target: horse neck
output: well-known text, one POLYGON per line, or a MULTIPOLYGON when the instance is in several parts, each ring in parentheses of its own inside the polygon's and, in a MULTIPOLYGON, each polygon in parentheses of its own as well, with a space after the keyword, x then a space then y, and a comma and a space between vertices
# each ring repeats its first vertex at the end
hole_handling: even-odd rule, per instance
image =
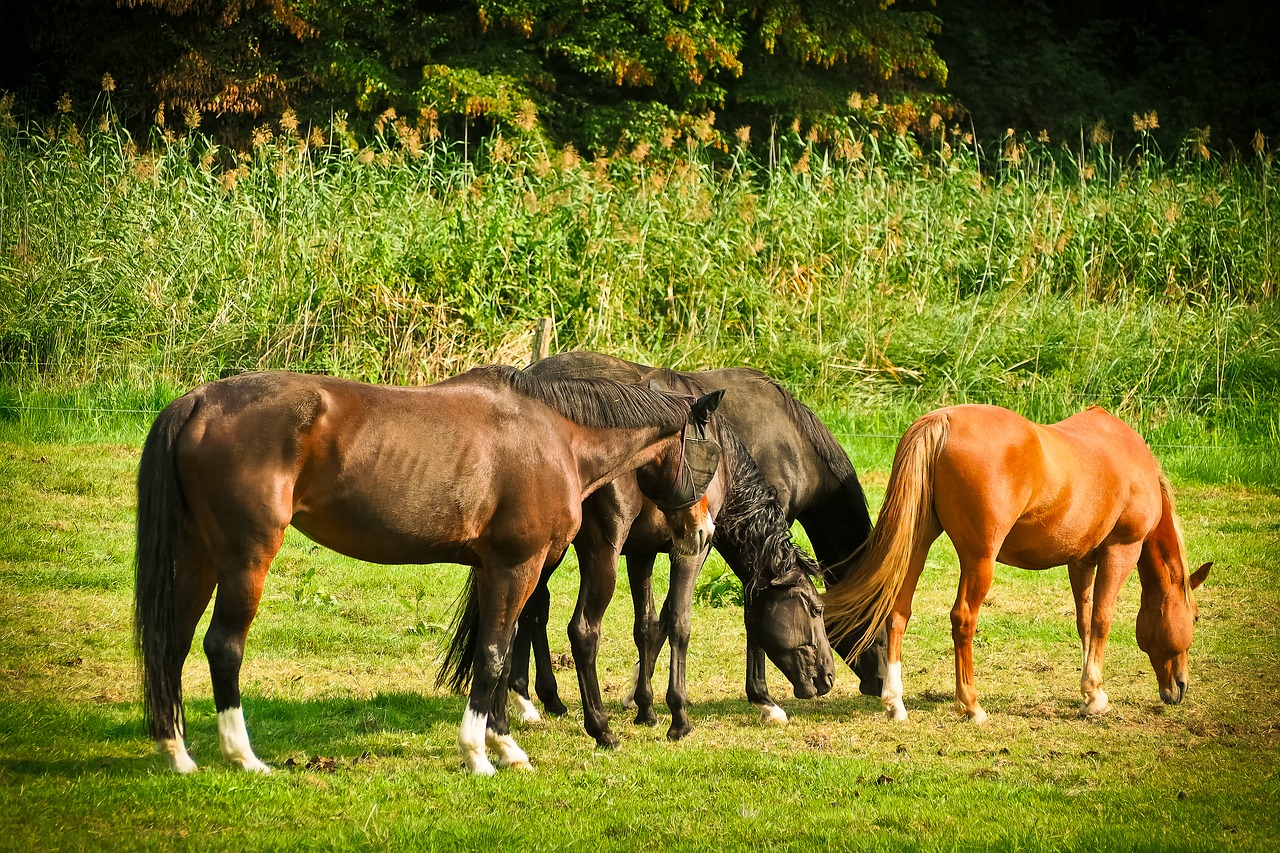
POLYGON ((575 424, 572 441, 582 492, 584 498, 605 484, 627 472, 636 470, 655 458, 667 448, 680 441, 681 431, 658 426, 635 428, 592 428, 575 424))
POLYGON ((1143 544, 1137 566, 1144 596, 1162 596, 1172 593, 1185 594, 1187 587, 1185 548, 1175 511, 1167 495, 1162 493, 1162 514, 1159 522, 1143 544))
MULTIPOLYGON (((747 480, 731 474, 728 479, 725 502, 716 517, 717 529, 715 542, 730 567, 745 585, 783 574, 793 568, 802 557, 790 534, 790 528, 786 518, 763 480, 747 480)), ((734 466, 726 466, 731 473, 734 466)))
POLYGON ((800 512, 798 519, 808 535, 818 561, 829 582, 838 582, 846 577, 855 563, 854 558, 871 535, 872 525, 868 509, 860 489, 854 494, 842 487, 800 512))

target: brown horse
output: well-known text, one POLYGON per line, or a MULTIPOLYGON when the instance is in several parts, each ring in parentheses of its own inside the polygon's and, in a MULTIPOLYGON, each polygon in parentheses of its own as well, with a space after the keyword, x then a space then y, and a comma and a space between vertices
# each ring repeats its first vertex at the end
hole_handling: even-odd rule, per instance
POLYGON ((960 564, 959 589, 951 617, 955 657, 957 710, 976 723, 986 719, 973 682, 972 646, 979 608, 991 584, 995 562, 1030 570, 1067 565, 1075 600, 1077 628, 1083 648, 1082 715, 1103 714, 1110 706, 1102 685, 1103 654, 1119 590, 1136 564, 1142 588, 1136 640, 1152 661, 1163 701, 1174 705, 1183 699, 1188 685, 1188 650, 1198 612, 1193 591, 1208 576, 1210 562, 1191 575, 1171 487, 1143 439, 1123 422, 1096 406, 1053 425, 1037 425, 1010 411, 987 405, 962 405, 931 412, 915 422, 900 440, 892 466, 884 506, 858 567, 826 593, 828 628, 833 637, 845 629, 888 618, 888 672, 881 698, 890 719, 905 719, 901 675, 902 638, 911 613, 912 597, 931 544, 944 531, 956 548, 960 564))
POLYGON ((499 765, 527 769, 530 761, 508 733, 505 684, 516 620, 544 568, 560 559, 579 529, 583 498, 628 471, 693 549, 705 549, 713 532, 703 495, 720 450, 702 435, 721 394, 695 399, 607 381, 538 379, 509 367, 478 368, 427 388, 400 388, 281 372, 244 375, 200 386, 172 403, 158 416, 145 443, 140 464, 134 634, 143 665, 145 709, 151 734, 175 771, 196 769, 183 743, 181 672, 198 622, 216 588, 215 606, 203 645, 209 661, 222 754, 247 771, 268 771, 250 747, 242 713, 239 677, 247 632, 258 608, 267 572, 290 523, 317 542, 346 555, 381 564, 452 562, 473 566, 481 616, 472 687, 457 742, 465 765, 472 773, 493 774, 485 743, 497 751, 499 765))

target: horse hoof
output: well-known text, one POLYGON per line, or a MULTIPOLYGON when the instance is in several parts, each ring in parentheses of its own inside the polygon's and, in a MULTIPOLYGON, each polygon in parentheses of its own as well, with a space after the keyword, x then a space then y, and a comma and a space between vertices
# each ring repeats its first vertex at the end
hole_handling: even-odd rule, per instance
POLYGON ((1111 708, 1107 695, 1103 692, 1099 691, 1093 698, 1084 702, 1081 707, 1080 716, 1085 718, 1099 716, 1108 712, 1111 708))
POLYGON ((692 726, 686 726, 684 727, 672 727, 668 729, 667 736, 668 740, 673 741, 678 741, 689 735, 692 731, 692 726))
POLYGON ((535 724, 541 722, 541 715, 531 701, 517 693, 512 693, 512 699, 515 706, 516 719, 523 724, 535 724))
POLYGON ((620 744, 620 739, 611 732, 607 731, 602 734, 597 736, 596 740, 599 747, 609 750, 615 750, 620 744))
POLYGON ((510 763, 512 764, 504 765, 504 769, 520 772, 532 772, 534 768, 529 760, 510 763))
POLYGON ((624 709, 631 710, 638 708, 638 705, 634 698, 634 692, 628 692, 623 698, 621 704, 624 709))
POLYGON ((892 706, 885 709, 886 718, 892 721, 899 722, 907 721, 908 715, 904 706, 892 706))
POLYGON ((568 713, 568 709, 566 705, 558 699, 543 702, 545 710, 551 715, 555 717, 563 717, 568 713))
POLYGON ((465 759, 462 768, 472 775, 478 776, 491 777, 496 774, 496 770, 492 764, 484 757, 465 759))
POLYGON ((966 719, 973 724, 980 726, 986 723, 988 719, 988 715, 982 708, 978 707, 966 713, 966 719))
POLYGON ((240 762, 239 765, 243 771, 251 773, 266 775, 272 772, 270 767, 258 759, 254 758, 240 762))
POLYGON ((761 715, 760 722, 766 725, 786 725, 788 722, 788 716, 780 706, 772 705, 768 706, 764 706, 760 708, 761 715))
POLYGON ((637 708, 637 712, 634 720, 634 724, 649 727, 657 726, 658 718, 653 711, 651 707, 647 709, 641 710, 637 708))

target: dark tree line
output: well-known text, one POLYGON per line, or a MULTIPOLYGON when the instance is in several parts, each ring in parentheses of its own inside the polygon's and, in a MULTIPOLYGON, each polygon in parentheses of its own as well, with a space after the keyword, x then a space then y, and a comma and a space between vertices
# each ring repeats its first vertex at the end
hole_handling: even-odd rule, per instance
POLYGON ((39 119, 64 111, 83 116, 108 88, 113 106, 134 134, 146 134, 158 121, 180 133, 194 125, 225 140, 246 139, 257 126, 288 120, 327 126, 340 114, 357 133, 382 125, 391 111, 429 133, 535 133, 588 150, 686 137, 730 139, 740 127, 763 128, 800 119, 809 128, 869 119, 895 131, 925 130, 934 112, 953 120, 965 115, 983 141, 995 140, 1008 128, 1067 141, 1103 123, 1123 141, 1134 115, 1158 114, 1158 128, 1147 128, 1169 152, 1193 129, 1210 128, 1214 144, 1246 151, 1257 129, 1270 136, 1280 129, 1280 50, 1275 49, 1279 5, 1248 0, 1166 0, 1162 2, 929 0, 568 0, 20 0, 0 36, 0 90, 15 115, 39 119))

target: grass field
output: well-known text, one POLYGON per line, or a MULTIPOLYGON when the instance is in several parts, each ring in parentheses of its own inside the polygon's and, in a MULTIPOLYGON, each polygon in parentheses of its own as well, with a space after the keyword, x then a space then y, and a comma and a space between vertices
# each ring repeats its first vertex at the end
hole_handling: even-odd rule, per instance
MULTIPOLYGON (((889 723, 846 670, 823 700, 782 702, 793 720, 787 727, 763 727, 744 699, 741 610, 697 606, 688 674, 695 732, 677 745, 664 740, 666 725, 635 727, 618 704, 633 660, 625 577, 606 621, 600 671, 622 747, 603 752, 583 733, 572 668, 558 672, 570 716, 515 731, 536 769, 482 780, 461 772, 454 743, 465 700, 432 687, 451 607, 466 571, 457 566, 379 567, 341 558, 292 533, 275 564, 249 642, 243 676, 246 715, 256 751, 278 771, 264 778, 232 771, 220 759, 206 664, 198 651, 187 661, 188 741, 202 772, 182 779, 166 773, 143 733, 131 639, 133 507, 138 444, 4 440, 0 445, 0 667, 7 688, 0 700, 0 849, 659 849, 1273 849, 1280 830, 1280 498, 1273 490, 1181 482, 1178 491, 1192 559, 1216 561, 1200 601, 1189 698, 1177 708, 1160 704, 1153 675, 1133 636, 1138 581, 1126 585, 1104 671, 1115 710, 1099 720, 1078 719, 1079 655, 1065 570, 1036 573, 1001 568, 982 614, 975 655, 979 692, 992 719, 982 728, 959 722, 951 710, 953 687, 948 616, 956 575, 954 555, 945 541, 934 547, 905 643, 907 723, 889 723)), ((854 445, 851 450, 876 508, 885 485, 882 449, 854 445)), ((553 579, 553 624, 566 622, 577 582, 571 559, 553 579)), ((771 669, 775 695, 786 696, 784 678, 771 669)), ((563 631, 554 631, 553 650, 569 651, 563 631)))

